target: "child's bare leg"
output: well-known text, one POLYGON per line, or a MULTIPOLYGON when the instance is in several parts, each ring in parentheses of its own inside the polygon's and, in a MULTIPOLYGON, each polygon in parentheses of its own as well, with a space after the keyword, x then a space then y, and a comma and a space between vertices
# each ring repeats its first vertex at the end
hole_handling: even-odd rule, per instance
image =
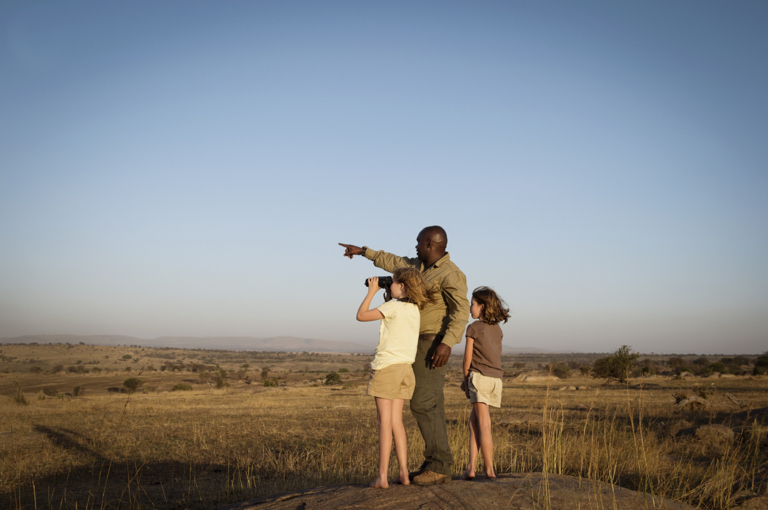
POLYGON ((404 399, 395 399, 392 404, 392 430, 394 439, 399 472, 398 482, 404 485, 410 484, 407 462, 407 443, 406 434, 402 419, 402 414, 404 403, 404 399))
POLYGON ((369 486, 376 488, 389 488, 387 475, 392 443, 392 423, 393 401, 385 398, 375 397, 379 430, 379 473, 376 479, 369 486))
POLYGON ((482 403, 473 404, 478 426, 479 434, 479 444, 483 457, 486 475, 489 478, 497 478, 493 466, 493 446, 490 414, 489 405, 482 403))
POLYGON ((477 419, 477 415, 474 406, 473 406, 468 423, 469 431, 469 460, 465 471, 461 479, 468 480, 474 478, 480 444, 480 438, 477 419))

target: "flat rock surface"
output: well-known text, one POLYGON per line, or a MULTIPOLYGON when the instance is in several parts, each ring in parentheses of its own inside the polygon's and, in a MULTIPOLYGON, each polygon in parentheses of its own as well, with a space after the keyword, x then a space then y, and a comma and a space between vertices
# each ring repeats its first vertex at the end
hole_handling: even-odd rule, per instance
POLYGON ((473 481, 455 480, 446 484, 428 487, 391 485, 386 491, 358 485, 319 487, 309 490, 270 496, 223 507, 219 510, 306 509, 326 509, 331 510, 381 508, 379 509, 426 510, 471 509, 484 510, 499 508, 520 510, 537 509, 581 509, 585 510, 599 508, 622 510, 626 509, 689 510, 694 507, 604 483, 562 475, 549 475, 545 478, 541 473, 501 475, 497 481, 489 481, 480 476, 473 481))

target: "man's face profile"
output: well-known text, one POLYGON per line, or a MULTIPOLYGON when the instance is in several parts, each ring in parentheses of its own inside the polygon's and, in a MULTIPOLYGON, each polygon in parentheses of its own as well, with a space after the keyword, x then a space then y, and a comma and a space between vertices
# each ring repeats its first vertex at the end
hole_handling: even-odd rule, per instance
POLYGON ((428 247, 430 239, 428 235, 422 230, 419 234, 417 238, 416 252, 417 258, 423 262, 426 262, 427 256, 428 247))

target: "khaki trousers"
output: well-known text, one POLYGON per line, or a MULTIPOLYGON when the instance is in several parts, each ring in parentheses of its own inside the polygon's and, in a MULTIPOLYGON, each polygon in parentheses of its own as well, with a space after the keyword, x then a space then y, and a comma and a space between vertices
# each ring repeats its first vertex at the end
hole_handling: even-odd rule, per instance
POLYGON ((425 443, 424 456, 425 460, 421 467, 440 474, 452 474, 452 468, 453 460, 448 440, 444 406, 444 388, 447 365, 440 368, 433 368, 431 357, 442 338, 431 335, 421 335, 419 341, 417 353, 413 368, 416 381, 416 386, 410 404, 411 411, 418 425, 425 443), (431 341, 421 338, 435 338, 431 341))

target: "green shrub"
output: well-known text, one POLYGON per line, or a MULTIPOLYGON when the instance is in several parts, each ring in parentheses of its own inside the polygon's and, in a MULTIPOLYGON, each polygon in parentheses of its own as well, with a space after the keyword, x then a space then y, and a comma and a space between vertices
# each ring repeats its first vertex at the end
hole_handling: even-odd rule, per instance
POLYGON ((565 379, 569 377, 571 370, 566 366, 560 363, 552 363, 547 366, 548 371, 553 375, 561 379, 565 379))
POLYGON ((130 378, 125 380, 123 384, 125 388, 129 390, 129 393, 132 393, 136 391, 143 385, 143 381, 137 378, 130 378))
POLYGON ((266 387, 276 387, 278 386, 278 382, 277 378, 272 378, 274 379, 264 379, 263 382, 263 386, 266 387))
POLYGON ((340 373, 349 373, 349 370, 346 368, 342 368, 337 371, 340 373))
POLYGON ((180 383, 175 385, 175 386, 171 388, 171 391, 190 391, 193 389, 191 385, 183 383, 180 383))
POLYGON ((324 385, 334 385, 341 384, 342 380, 339 374, 335 372, 330 372, 332 373, 327 374, 324 385))
POLYGON ((707 369, 710 373, 717 372, 722 374, 723 373, 728 373, 729 371, 727 366, 721 362, 719 361, 714 363, 713 363, 708 366, 707 369))

